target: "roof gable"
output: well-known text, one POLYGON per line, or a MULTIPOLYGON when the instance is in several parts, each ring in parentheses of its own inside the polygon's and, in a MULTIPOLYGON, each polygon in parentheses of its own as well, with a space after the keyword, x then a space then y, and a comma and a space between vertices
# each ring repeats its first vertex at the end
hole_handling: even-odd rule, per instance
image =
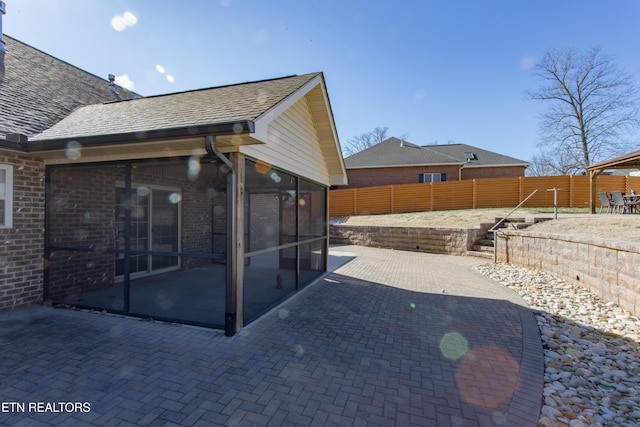
POLYGON ((11 133, 16 133, 32 136, 52 126, 80 106, 130 98, 138 95, 118 86, 117 94, 109 90, 109 82, 8 36, 2 35, 6 45, 5 67, 6 71, 4 80, 0 84, 0 139, 11 133))
MULTIPOLYGON (((82 148, 82 162, 118 160, 172 155, 189 155, 201 151, 206 154, 203 137, 213 135, 218 148, 228 151, 238 150, 243 145, 268 144, 268 132, 272 123, 303 99, 309 115, 306 144, 317 144, 326 183, 346 184, 346 173, 323 74, 315 73, 229 85, 142 98, 119 87, 115 93, 111 91, 108 82, 7 36, 9 55, 6 77, 0 87, 0 148, 28 152, 50 164, 80 161, 80 156, 69 158, 66 150, 71 142, 82 148), (28 138, 6 137, 8 133, 27 134, 28 138)), ((286 124, 297 128, 301 124, 296 122, 286 124)))
POLYGON ((527 166, 527 162, 476 147, 465 144, 452 144, 419 146, 397 138, 392 137, 346 158, 345 162, 347 169, 386 167, 421 166, 436 165, 458 165, 470 167, 518 165, 527 166))

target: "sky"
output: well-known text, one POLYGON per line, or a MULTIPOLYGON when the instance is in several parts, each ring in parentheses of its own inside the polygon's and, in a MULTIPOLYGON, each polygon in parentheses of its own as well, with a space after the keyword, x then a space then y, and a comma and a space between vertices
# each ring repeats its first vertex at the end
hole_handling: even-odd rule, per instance
POLYGON ((526 91, 540 87, 532 68, 549 49, 575 48, 582 52, 598 45, 605 54, 614 56, 618 68, 632 76, 640 87, 640 0, 425 0, 421 1, 315 0, 5 0, 7 13, 3 18, 4 33, 100 77, 116 74, 118 82, 145 96, 323 71, 338 134, 342 147, 353 137, 380 127, 388 127, 387 136, 402 137, 417 145, 463 143, 528 161, 537 153, 539 115, 546 105, 526 99, 526 91))

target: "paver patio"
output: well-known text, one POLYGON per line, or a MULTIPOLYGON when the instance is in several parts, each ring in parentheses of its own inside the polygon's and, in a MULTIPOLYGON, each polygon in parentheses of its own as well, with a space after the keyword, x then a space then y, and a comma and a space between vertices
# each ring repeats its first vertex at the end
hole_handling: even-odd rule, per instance
POLYGON ((332 261, 351 260, 229 339, 220 331, 89 312, 39 307, 0 314, 0 425, 225 425, 230 426, 261 425, 535 426, 539 415, 543 384, 543 359, 540 338, 533 314, 518 295, 476 272, 473 266, 485 260, 351 246, 332 248, 332 261), (88 402, 80 411, 67 412, 59 402, 88 402), (24 411, 13 403, 24 403, 24 411))

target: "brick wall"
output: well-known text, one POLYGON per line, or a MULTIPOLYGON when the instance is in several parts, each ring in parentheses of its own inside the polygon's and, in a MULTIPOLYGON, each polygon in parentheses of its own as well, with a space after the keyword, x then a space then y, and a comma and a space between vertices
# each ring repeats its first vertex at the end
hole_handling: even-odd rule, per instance
POLYGON ((571 283, 584 287, 607 301, 612 301, 636 315, 640 315, 640 245, 605 241, 600 239, 582 239, 573 237, 570 241, 567 236, 518 231, 499 232, 498 249, 498 260, 533 269, 552 273, 571 283))
POLYGON ((414 184, 419 182, 418 178, 421 173, 447 173, 447 181, 458 181, 459 166, 453 166, 439 166, 429 167, 423 166, 395 168, 378 168, 356 169, 348 169, 347 172, 349 185, 344 188, 367 187, 394 184, 405 184, 409 183, 414 184))
MULTIPOLYGON (((122 164, 105 167, 73 168, 57 169, 52 172, 52 203, 49 221, 49 231, 53 245, 76 248, 93 248, 96 252, 54 251, 49 260, 49 298, 56 300, 73 301, 76 296, 88 291, 111 287, 115 282, 115 254, 105 252, 105 249, 124 249, 116 243, 116 228, 115 215, 116 187, 123 185, 125 176, 122 164)), ((181 252, 214 253, 213 217, 216 217, 216 253, 223 253, 226 227, 225 191, 224 176, 218 177, 213 165, 203 165, 200 179, 189 179, 186 160, 184 164, 147 167, 142 165, 133 169, 132 180, 133 184, 144 184, 179 189, 182 196, 181 210, 182 220, 181 252)), ((210 264, 210 259, 186 257, 181 258, 181 267, 185 269, 210 264)), ((134 206, 132 201, 132 216, 136 215, 137 210, 145 210, 146 206, 134 206)))
POLYGON ((487 167, 479 168, 462 168, 462 180, 474 179, 495 178, 500 178, 521 177, 525 175, 525 170, 524 166, 514 166, 510 167, 490 168, 487 167))
POLYGON ((383 168, 349 169, 347 171, 349 185, 342 188, 352 188, 367 187, 396 184, 414 184, 419 182, 418 178, 421 173, 445 173, 447 176, 447 181, 458 181, 461 175, 462 180, 485 178, 503 178, 524 176, 525 168, 520 166, 515 167, 473 168, 464 168, 460 171, 460 165, 452 165, 448 166, 425 166, 405 167, 383 168))
POLYGON ((0 164, 13 165, 13 228, 0 230, 0 310, 8 310, 41 302, 43 293, 42 284, 43 259, 44 201, 44 167, 41 162, 27 156, 0 153, 0 164))
POLYGON ((404 227, 359 226, 351 225, 330 225, 330 244, 349 244, 401 250, 458 255, 464 255, 467 251, 472 249, 474 243, 482 237, 493 224, 485 224, 477 228, 471 229, 439 228, 404 227))

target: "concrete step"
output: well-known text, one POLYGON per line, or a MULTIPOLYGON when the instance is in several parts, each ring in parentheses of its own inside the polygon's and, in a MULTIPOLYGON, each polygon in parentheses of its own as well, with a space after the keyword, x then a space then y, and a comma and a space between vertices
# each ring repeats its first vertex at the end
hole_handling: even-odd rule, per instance
POLYGON ((483 252, 489 252, 492 254, 493 254, 494 248, 493 246, 479 245, 477 244, 472 246, 474 251, 483 252))
POLYGON ((466 254, 467 256, 471 256, 486 259, 493 259, 493 252, 489 253, 490 252, 474 251, 467 251, 466 254))

